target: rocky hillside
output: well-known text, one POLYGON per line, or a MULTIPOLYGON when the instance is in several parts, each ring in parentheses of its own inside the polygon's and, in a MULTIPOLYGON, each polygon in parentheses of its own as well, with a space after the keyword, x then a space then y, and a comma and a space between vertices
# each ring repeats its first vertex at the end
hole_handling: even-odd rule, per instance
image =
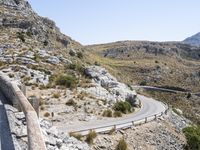
POLYGON ((41 17, 36 13, 32 9, 28 1, 24 0, 1 0, 0 3, 0 69, 6 69, 9 76, 15 79, 19 79, 27 85, 39 84, 45 87, 48 83, 50 75, 56 73, 67 72, 68 68, 65 67, 75 63, 81 66, 84 58, 84 47, 79 43, 67 36, 61 33, 59 29, 53 21, 47 18, 41 17))
POLYGON ((90 57, 93 58, 93 63, 103 66, 109 70, 118 80, 126 83, 130 85, 142 85, 153 86, 166 87, 174 89, 182 89, 187 92, 181 95, 177 94, 162 93, 156 92, 152 92, 146 93, 150 96, 164 101, 170 104, 183 110, 185 115, 186 116, 196 122, 199 118, 200 112, 198 108, 200 107, 198 98, 195 96, 186 93, 195 92, 199 92, 200 90, 200 48, 192 46, 185 44, 173 42, 158 42, 136 41, 122 41, 118 42, 105 44, 97 45, 86 46, 90 49, 90 57))
POLYGON ((130 59, 134 57, 135 55, 139 55, 144 58, 144 57, 157 56, 165 56, 177 58, 182 58, 189 59, 200 60, 200 48, 193 47, 185 44, 173 42, 157 42, 139 41, 120 41, 118 42, 105 44, 89 46, 90 47, 99 51, 101 51, 101 53, 104 57, 121 58, 126 59, 130 59))
POLYGON ((135 83, 140 84, 142 81, 150 85, 155 85, 159 86, 166 85, 175 86, 174 83, 178 83, 176 86, 184 87, 189 90, 192 90, 192 86, 196 84, 200 80, 199 74, 200 52, 200 48, 195 47, 181 43, 159 42, 135 41, 122 41, 118 42, 105 44, 97 45, 86 46, 90 49, 90 51, 95 63, 100 64, 105 66, 115 73, 118 77, 126 71, 126 77, 120 79, 127 79, 127 82, 135 84, 135 83), (181 82, 182 78, 188 84, 181 82), (116 69, 124 71, 119 71, 117 75, 116 69), (127 76, 130 72, 132 77, 127 76))
POLYGON ((35 64, 40 64, 47 67, 44 63, 49 62, 47 63, 53 64, 66 63, 70 62, 72 58, 69 53, 70 51, 75 55, 76 51, 81 51, 81 44, 73 40, 69 37, 61 33, 59 29, 52 20, 42 17, 38 16, 32 9, 28 1, 22 0, 1 0, 0 3, 0 55, 1 53, 0 60, 3 62, 15 63, 37 65, 35 64))
POLYGON ((194 46, 198 46, 199 48, 200 44, 200 32, 190 37, 186 38, 183 42, 187 44, 193 45, 194 46))

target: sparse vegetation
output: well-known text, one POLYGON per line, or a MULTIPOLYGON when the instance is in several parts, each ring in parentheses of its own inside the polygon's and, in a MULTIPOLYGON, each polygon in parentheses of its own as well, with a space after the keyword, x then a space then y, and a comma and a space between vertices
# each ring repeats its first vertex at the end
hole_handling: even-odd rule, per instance
POLYGON ((117 111, 118 111, 125 114, 132 112, 132 108, 130 104, 131 103, 126 102, 128 101, 123 102, 122 101, 115 103, 115 105, 113 107, 114 110, 117 111))
POLYGON ((65 103, 67 106, 74 106, 74 108, 77 104, 73 99, 71 99, 69 100, 65 103))
POLYGON ((106 110, 104 110, 102 116, 107 117, 112 117, 112 110, 108 109, 106 110))
POLYGON ((178 115, 180 116, 181 114, 176 110, 178 109, 172 108, 173 112, 174 112, 178 115))
POLYGON ((49 111, 48 113, 47 111, 45 114, 44 112, 44 117, 49 117, 50 115, 49 111))
POLYGON ((187 150, 199 150, 200 148, 200 126, 190 126, 192 127, 187 127, 183 129, 183 131, 185 135, 187 140, 187 144, 185 148, 187 150))
POLYGON ((71 75, 61 75, 57 77, 56 81, 56 85, 59 85, 64 86, 68 88, 71 88, 72 89, 76 87, 78 82, 77 81, 76 77, 71 75))
POLYGON ((114 111, 113 116, 116 117, 122 117, 122 113, 119 111, 114 111))
POLYGON ((70 50, 69 53, 70 56, 75 56, 76 54, 74 50, 70 50))
POLYGON ((127 150, 128 148, 128 146, 125 140, 123 139, 121 139, 118 144, 116 148, 116 150, 127 150))
POLYGON ((46 40, 43 42, 44 46, 47 46, 48 45, 48 41, 46 40))
POLYGON ((113 127, 109 132, 108 134, 111 135, 116 131, 115 127, 113 127))
POLYGON ((27 31, 26 34, 28 37, 32 37, 32 33, 29 31, 27 31))
POLYGON ((14 76, 14 74, 11 74, 11 73, 7 75, 11 78, 15 77, 14 76))
POLYGON ((23 42, 25 42, 25 36, 23 32, 17 32, 17 38, 18 38, 23 42))
POLYGON ((81 59, 83 58, 83 53, 81 52, 77 52, 77 57, 81 59))
POLYGON ((146 86, 147 84, 147 82, 145 81, 141 81, 140 84, 142 86, 146 86))
POLYGON ((81 141, 81 140, 83 136, 81 134, 77 133, 71 133, 69 134, 71 138, 72 137, 73 137, 80 141, 81 141))
POLYGON ((93 140, 97 137, 97 133, 94 131, 90 131, 88 135, 86 136, 86 140, 85 141, 89 144, 93 144, 93 140))
POLYGON ((58 92, 54 93, 53 94, 53 98, 58 98, 62 95, 58 92))

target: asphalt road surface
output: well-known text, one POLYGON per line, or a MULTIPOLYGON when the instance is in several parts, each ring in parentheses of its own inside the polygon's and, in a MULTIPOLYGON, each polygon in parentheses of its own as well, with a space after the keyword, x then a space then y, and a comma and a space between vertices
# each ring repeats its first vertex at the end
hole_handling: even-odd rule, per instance
MULTIPOLYGON (((127 115, 126 117, 116 118, 111 118, 108 120, 98 120, 82 123, 71 125, 66 125, 58 128, 64 132, 76 132, 93 129, 97 128, 101 128, 111 126, 113 126, 117 124, 125 124, 129 122, 136 121, 143 119, 147 118, 145 117, 153 116, 156 114, 158 114, 165 111, 167 107, 167 106, 162 103, 151 98, 146 97, 141 95, 138 95, 138 97, 141 101, 142 105, 142 107, 138 112, 131 114, 127 115)), ((101 132, 100 130, 99 132, 101 132)))

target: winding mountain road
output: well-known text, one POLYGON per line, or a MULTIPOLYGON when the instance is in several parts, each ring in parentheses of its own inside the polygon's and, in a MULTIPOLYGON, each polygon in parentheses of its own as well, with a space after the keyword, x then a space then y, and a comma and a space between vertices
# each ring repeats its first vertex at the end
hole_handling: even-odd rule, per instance
POLYGON ((101 132, 108 131, 114 127, 119 128, 127 127, 132 125, 133 122, 141 120, 147 118, 145 117, 150 117, 155 118, 155 115, 160 114, 166 111, 168 107, 164 104, 151 98, 146 97, 141 95, 137 95, 140 100, 142 104, 142 105, 141 109, 137 112, 132 114, 130 114, 124 117, 118 118, 111 118, 108 120, 97 120, 89 122, 82 123, 73 125, 66 125, 58 128, 64 132, 78 132, 82 134, 87 134, 89 130, 94 129, 95 129, 96 132, 101 132))

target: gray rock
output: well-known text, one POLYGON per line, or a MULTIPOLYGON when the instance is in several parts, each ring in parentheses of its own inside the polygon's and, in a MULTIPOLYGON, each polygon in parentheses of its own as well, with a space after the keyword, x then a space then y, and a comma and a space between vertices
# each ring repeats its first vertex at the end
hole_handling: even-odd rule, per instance
POLYGON ((42 58, 49 57, 50 55, 45 51, 47 50, 38 50, 38 55, 42 58))
POLYGON ((29 58, 23 57, 15 57, 15 59, 14 59, 17 63, 28 64, 32 64, 33 65, 37 63, 33 60, 29 58))
MULTIPOLYGON (((52 126, 49 122, 43 119, 40 119, 40 124, 42 132, 44 136, 45 142, 46 140, 46 145, 48 150, 61 150, 59 149, 68 150, 66 149, 73 150, 90 150, 90 148, 88 145, 88 144, 82 142, 72 137, 69 137, 69 135, 59 132, 56 128, 57 127, 52 126)), ((26 126, 23 122, 25 121, 25 117, 23 113, 21 112, 16 112, 16 109, 9 105, 6 105, 6 109, 8 116, 9 123, 15 147, 18 150, 23 150, 28 149, 27 131, 26 126)))
POLYGON ((55 56, 51 56, 47 59, 47 63, 48 62, 52 64, 59 64, 60 62, 60 60, 55 56))
POLYGON ((123 83, 118 82, 117 79, 110 74, 109 75, 108 71, 103 68, 99 66, 90 66, 86 68, 85 73, 85 74, 91 78, 96 85, 96 87, 99 87, 99 89, 101 92, 101 94, 103 90, 104 91, 103 94, 108 96, 112 95, 112 98, 108 98, 110 99, 114 101, 114 102, 119 101, 123 101, 127 100, 131 102, 134 105, 138 105, 139 107, 139 102, 136 98, 137 96, 136 92, 131 90, 128 86, 123 83))
POLYGON ((34 55, 35 53, 31 51, 27 51, 24 56, 25 57, 32 59, 34 59, 35 56, 34 55))

